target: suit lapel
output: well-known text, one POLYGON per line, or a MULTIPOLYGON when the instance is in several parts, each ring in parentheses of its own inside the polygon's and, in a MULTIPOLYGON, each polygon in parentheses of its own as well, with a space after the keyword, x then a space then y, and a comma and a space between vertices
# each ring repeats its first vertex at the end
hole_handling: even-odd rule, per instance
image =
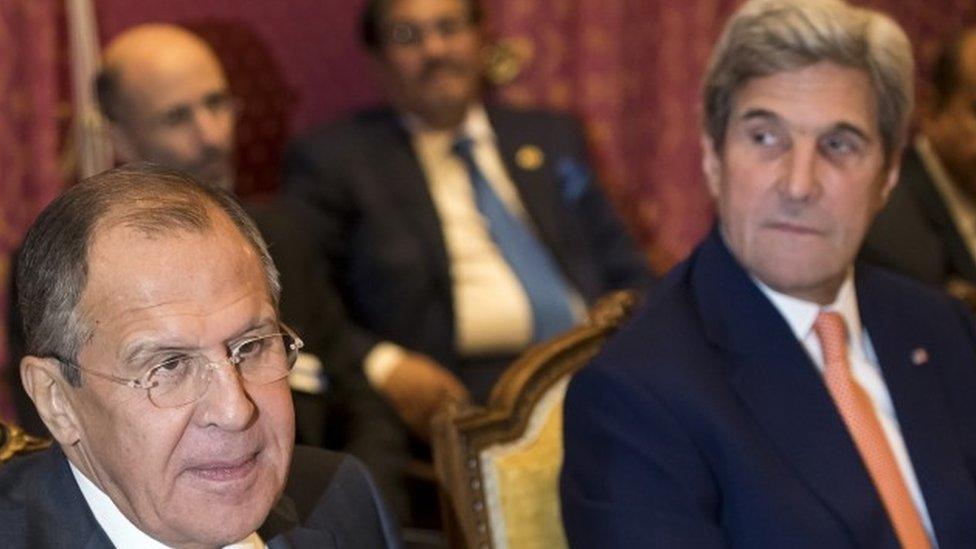
POLYGON ((884 287, 869 283, 871 273, 859 268, 857 288, 862 320, 868 331, 896 412, 897 419, 938 540, 942 546, 976 547, 976 525, 972 522, 976 512, 976 497, 972 479, 967 470, 959 449, 954 443, 956 437, 951 431, 952 418, 945 406, 937 373, 944 359, 930 343, 923 329, 904 330, 904 326, 924 325, 924 321, 911 322, 912 311, 899 308, 897 296, 884 294, 884 287))
POLYGON ((449 268, 445 241, 442 226, 421 167, 412 147, 409 136, 396 115, 392 112, 379 124, 380 130, 377 135, 376 150, 382 151, 385 157, 383 162, 377 162, 374 167, 378 171, 380 183, 391 193, 396 210, 404 215, 421 236, 430 259, 430 271, 441 277, 440 283, 449 284, 449 268))
POLYGON ((877 546, 877 540, 889 540, 883 546, 896 547, 894 535, 871 481, 814 364, 783 318, 738 264, 722 242, 717 231, 713 231, 701 250, 693 277, 697 300, 708 339, 724 350, 731 362, 730 383, 778 453, 803 482, 847 529, 859 546, 877 546))
POLYGON ((931 175, 914 146, 906 151, 902 169, 907 174, 902 178, 910 184, 913 192, 916 196, 924 209, 929 220, 944 240, 947 259, 951 264, 950 268, 966 279, 972 281, 976 281, 976 264, 948 209, 945 200, 936 188, 931 175))
POLYGON ((319 548, 328 549, 337 547, 334 533, 322 525, 318 525, 314 529, 301 526, 301 518, 295 502, 289 495, 283 494, 273 507, 258 532, 270 549, 286 549, 319 548))
POLYGON ((553 180, 557 169, 551 164, 557 159, 544 155, 541 166, 524 167, 516 159, 519 150, 527 146, 533 146, 545 151, 547 143, 534 143, 527 139, 524 124, 520 125, 519 118, 506 111, 493 108, 488 108, 487 113, 497 138, 497 144, 506 169, 518 191, 520 199, 542 242, 553 254, 564 273, 571 273, 567 249, 560 236, 562 232, 559 225, 558 212, 564 211, 557 187, 553 180))
POLYGON ((107 535, 100 527, 96 527, 94 531, 92 531, 87 541, 81 546, 85 549, 114 549, 114 547, 107 535))

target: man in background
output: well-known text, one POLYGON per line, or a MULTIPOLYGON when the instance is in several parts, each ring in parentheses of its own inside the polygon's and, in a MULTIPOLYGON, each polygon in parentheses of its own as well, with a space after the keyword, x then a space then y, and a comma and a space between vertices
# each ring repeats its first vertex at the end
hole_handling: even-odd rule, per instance
POLYGON ((976 545, 976 351, 973 318, 961 304, 938 291, 882 269, 854 261, 868 228, 896 183, 913 101, 913 64, 909 39, 889 17, 836 0, 753 0, 744 4, 726 25, 704 77, 703 168, 719 214, 715 229, 693 253, 667 276, 642 312, 607 345, 598 358, 572 378, 564 406, 565 461, 561 476, 562 514, 569 543, 574 548, 659 547, 686 548, 961 548, 976 545))
POLYGON ((864 258, 935 286, 947 289, 961 297, 976 297, 976 106, 976 31, 970 29, 944 44, 934 68, 931 92, 920 105, 920 133, 906 150, 902 164, 899 184, 869 232, 862 253, 864 258))
POLYGON ((618 220, 592 176, 581 130, 569 116, 540 110, 520 110, 485 103, 482 61, 485 47, 481 5, 475 0, 368 0, 361 21, 361 34, 391 104, 321 129, 296 142, 285 159, 284 190, 287 198, 308 208, 306 236, 312 240, 331 285, 342 295, 347 335, 340 359, 361 362, 370 384, 390 401, 407 426, 426 439, 431 416, 446 399, 484 401, 500 373, 520 352, 579 323, 591 301, 616 288, 642 288, 650 278, 644 258, 618 220))
POLYGON ((121 162, 150 161, 180 170, 204 181, 232 191, 234 185, 234 138, 239 106, 231 94, 223 69, 210 46, 194 34, 178 26, 165 24, 147 24, 128 29, 113 39, 104 52, 102 68, 96 79, 96 89, 100 107, 109 125, 109 133, 117 156, 121 162))

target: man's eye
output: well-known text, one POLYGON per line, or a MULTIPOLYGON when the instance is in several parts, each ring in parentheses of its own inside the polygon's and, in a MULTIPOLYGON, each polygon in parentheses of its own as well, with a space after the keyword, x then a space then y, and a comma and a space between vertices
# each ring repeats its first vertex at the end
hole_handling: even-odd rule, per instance
POLYGON ((466 19, 459 17, 452 17, 438 20, 435 25, 440 35, 445 37, 454 35, 462 31, 467 26, 466 19))
POLYGON ((229 109, 232 103, 230 96, 226 94, 221 93, 211 95, 206 98, 204 104, 207 109, 212 112, 220 112, 229 109))
POLYGON ((160 383, 180 379, 188 374, 191 369, 193 360, 191 357, 183 356, 170 358, 164 361, 153 368, 151 378, 152 380, 160 383))
POLYGON ((411 45, 419 42, 422 31, 418 25, 409 23, 396 23, 389 29, 389 40, 395 44, 404 45, 411 45))
POLYGON ((860 148, 857 140, 851 137, 843 135, 831 135, 824 138, 821 142, 821 146, 826 154, 836 156, 840 155, 842 156, 858 152, 860 148))
POLYGON ((268 341, 268 338, 261 338, 247 341, 240 344, 237 348, 235 354, 242 359, 248 359, 260 355, 268 341))
POLYGON ((750 132, 750 137, 753 143, 762 146, 767 147, 776 145, 780 141, 778 135, 772 131, 768 130, 757 129, 750 132))
POLYGON ((166 113, 162 119, 163 124, 167 126, 174 127, 179 126, 188 122, 191 120, 192 116, 190 109, 186 108, 181 108, 166 113))

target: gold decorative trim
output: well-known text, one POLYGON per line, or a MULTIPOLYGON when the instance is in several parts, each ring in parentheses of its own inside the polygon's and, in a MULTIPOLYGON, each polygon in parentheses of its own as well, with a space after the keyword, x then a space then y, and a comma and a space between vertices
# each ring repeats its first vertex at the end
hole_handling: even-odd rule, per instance
POLYGON ((531 40, 524 37, 512 37, 498 40, 489 47, 486 52, 486 76, 491 84, 497 86, 503 86, 512 82, 522 73, 524 68, 531 62, 534 54, 534 48, 531 40))
POLYGON ((2 435, 2 441, 0 441, 0 463, 6 462, 17 455, 42 450, 47 448, 51 445, 52 441, 48 439, 41 438, 30 435, 18 427, 5 423, 0 423, 0 435, 2 435))

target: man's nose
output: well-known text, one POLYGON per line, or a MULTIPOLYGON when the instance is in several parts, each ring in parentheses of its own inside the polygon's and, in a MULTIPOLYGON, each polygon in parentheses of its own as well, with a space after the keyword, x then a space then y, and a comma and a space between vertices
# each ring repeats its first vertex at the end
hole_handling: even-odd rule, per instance
POLYGON ((432 27, 426 27, 421 36, 421 47, 425 55, 429 57, 440 56, 444 54, 447 50, 447 44, 448 38, 439 29, 432 27))
POLYGON ((787 156, 780 188, 783 195, 793 201, 806 201, 819 195, 821 188, 818 173, 818 156, 815 144, 801 142, 793 146, 787 156))
POLYGON ((203 426, 215 426, 227 431, 240 431, 246 429, 252 422, 255 416, 256 407, 246 391, 241 377, 237 367, 231 364, 224 364, 208 372, 212 377, 206 391, 198 403, 198 422, 203 426))
POLYGON ((230 119, 225 113, 217 111, 217 112, 206 109, 198 109, 195 114, 194 125, 198 138, 202 144, 214 147, 224 148, 230 129, 230 119))

